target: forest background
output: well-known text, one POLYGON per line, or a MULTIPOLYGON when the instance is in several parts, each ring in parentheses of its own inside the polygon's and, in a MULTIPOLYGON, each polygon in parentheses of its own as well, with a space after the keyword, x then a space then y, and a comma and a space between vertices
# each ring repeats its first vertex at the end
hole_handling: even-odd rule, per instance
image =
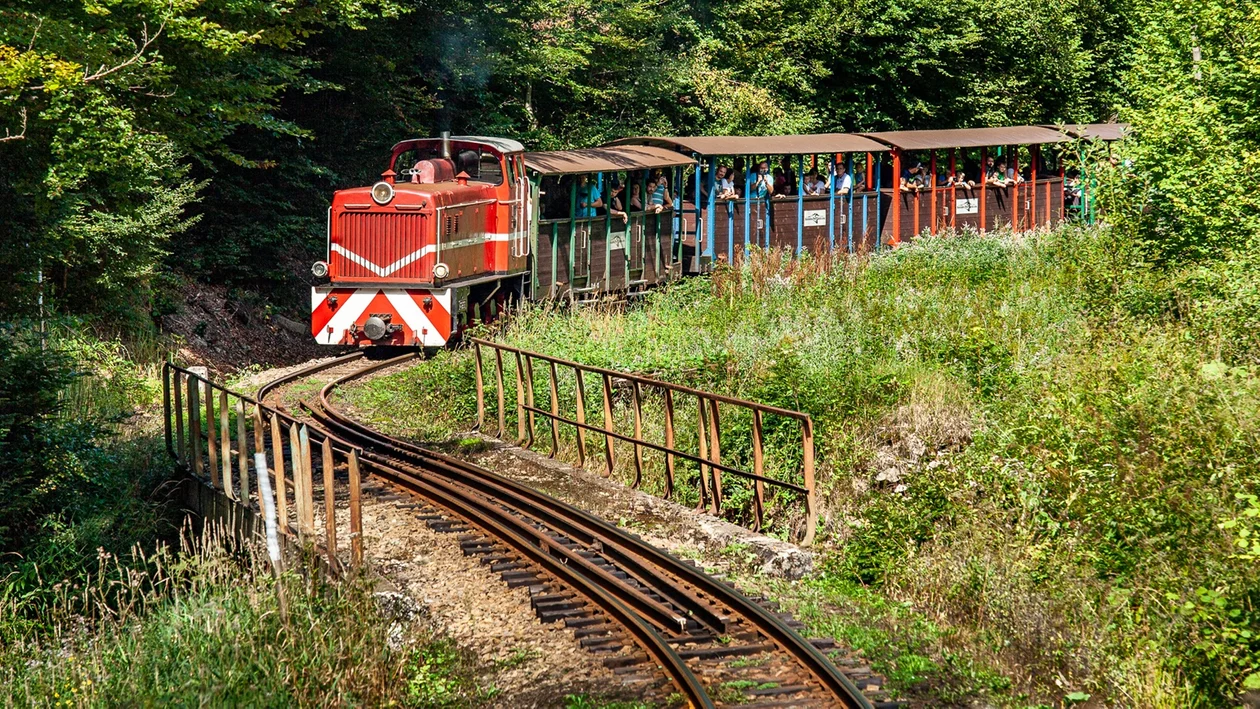
MULTIPOLYGON (((514 137, 532 149, 581 147, 632 134, 769 134, 1121 120, 1132 126, 1099 190, 1114 249, 1093 319, 1125 322, 1124 334, 1182 321, 1207 324, 1215 336, 1212 366, 1252 383, 1260 360, 1260 73, 1260 10, 1243 0, 990 0, 792 1, 546 0, 428 3, 405 0, 76 0, 58 3, 0 0, 0 334, 0 608, 29 608, 49 593, 43 579, 70 576, 137 541, 149 544, 163 532, 143 498, 161 483, 160 453, 115 444, 116 422, 153 393, 133 364, 163 358, 162 319, 182 310, 181 289, 198 282, 226 285, 232 295, 303 319, 309 264, 323 248, 326 208, 333 189, 373 182, 396 140, 444 131, 514 137)), ((1259 586, 1242 580, 1226 594, 1186 600, 1210 638, 1191 669, 1197 687, 1222 687, 1218 700, 1252 681, 1260 691, 1259 586)), ((1260 515, 1260 484, 1246 467, 1239 514, 1260 515)), ((0 649, 27 629, 0 623, 0 649)), ((1255 562, 1257 545, 1238 552, 1255 562)))

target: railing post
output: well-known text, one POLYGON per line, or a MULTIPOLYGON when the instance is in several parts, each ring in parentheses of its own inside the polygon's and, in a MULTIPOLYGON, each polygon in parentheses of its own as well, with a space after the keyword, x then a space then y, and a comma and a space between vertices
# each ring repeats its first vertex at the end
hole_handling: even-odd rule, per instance
MULTIPOLYGON (((666 442, 665 447, 672 451, 675 445, 674 424, 674 411, 672 390, 665 386, 664 391, 665 415, 665 432, 666 442)), ((664 497, 668 500, 672 495, 674 484, 674 457, 672 453, 666 451, 665 456, 666 483, 664 497)))
MULTIPOLYGON (((721 464, 720 433, 719 407, 717 399, 710 399, 711 413, 709 420, 711 432, 710 442, 711 462, 721 464)), ((710 466, 713 475, 712 496, 712 513, 716 516, 720 514, 722 501, 722 482, 721 478, 722 472, 719 468, 710 466)))
POLYGON ((199 399, 200 386, 198 377, 190 374, 188 382, 189 433, 192 464, 192 472, 198 477, 202 476, 204 469, 201 457, 200 423, 201 409, 199 399))
POLYGON ((505 412, 505 403, 503 369, 502 354, 501 349, 494 347, 496 367, 497 403, 498 431, 496 437, 501 439, 506 431, 505 412))
POLYGON ((162 369, 163 401, 163 412, 164 434, 167 453, 174 458, 171 412, 171 370, 169 362, 164 362, 162 369))
POLYGON ((475 379, 477 403, 477 431, 484 429, 485 409, 483 376, 480 344, 476 342, 473 343, 475 366, 475 379))
POLYGON ((273 454, 273 466, 276 482, 275 488, 277 513, 282 535, 289 532, 288 520, 287 489, 285 474, 283 438, 279 416, 273 413, 270 417, 271 421, 271 434, 273 454))
POLYGON ((524 389, 524 378, 522 358, 520 352, 515 352, 516 374, 517 424, 518 431, 517 442, 518 445, 524 445, 526 440, 526 427, 524 389))
POLYGON ((812 419, 806 415, 802 422, 803 464, 804 484, 807 491, 806 501, 807 509, 806 529, 801 544, 807 546, 812 544, 815 537, 818 514, 815 485, 814 438, 812 419))
POLYGON ((334 465, 332 441, 326 436, 322 442, 322 464, 325 523, 326 549, 329 564, 334 573, 339 573, 339 567, 336 555, 336 528, 335 505, 334 465))
POLYGON ((302 540, 314 537, 312 462, 308 428, 304 423, 299 430, 300 456, 300 468, 295 462, 295 472, 299 471, 297 485, 299 493, 297 500, 299 515, 299 535, 302 540))
MULTIPOLYGON (((294 481, 294 493, 295 513, 297 521, 297 531, 300 544, 305 540, 305 533, 302 526, 303 505, 302 500, 302 482, 303 474, 301 434, 296 423, 291 423, 289 429, 290 458, 294 481)), ((286 528, 288 524, 286 515, 285 522, 286 528)))
POLYGON ((247 507, 250 505, 249 490, 248 456, 248 445, 246 437, 246 423, 244 401, 238 398, 236 407, 237 423, 238 469, 239 473, 240 495, 239 501, 247 507))
MULTIPOLYGON (((603 388, 604 428, 606 432, 613 432, 612 410, 611 379, 608 374, 603 374, 603 388)), ((614 469, 614 451, 613 436, 605 434, 605 453, 606 457, 605 478, 610 477, 614 469)))
POLYGON ((229 499, 235 499, 235 493, 232 476, 231 447, 231 435, 229 425, 230 410, 228 404, 228 396, 226 390, 221 389, 219 399, 220 454, 222 470, 221 482, 222 488, 229 499))
POLYGON ((351 564, 354 569, 359 569, 363 563, 363 531, 361 505, 361 481, 359 463, 357 452, 352 449, 349 455, 348 463, 350 496, 350 528, 351 564))
MULTIPOLYGON (((698 413, 697 423, 698 443, 698 457, 703 461, 708 460, 707 432, 708 426, 707 408, 703 397, 697 395, 698 413)), ((708 485, 709 466, 702 462, 698 464, 699 470, 699 499, 696 511, 703 511, 709 498, 708 485)))
POLYGON ((549 385, 551 417, 550 421, 551 435, 551 450, 550 457, 555 458, 558 452, 558 424, 559 408, 557 384, 557 375, 555 363, 549 360, 549 385))
POLYGON ((583 373, 580 368, 574 367, 576 382, 575 396, 576 400, 576 420, 579 425, 576 428, 576 438, 578 458, 578 467, 584 467, 586 458, 585 437, 585 404, 584 381, 583 373))
POLYGON ((638 443, 642 438, 642 413, 640 383, 636 380, 632 380, 632 389, 634 412, 634 452, 635 474, 631 487, 636 490, 642 482, 643 457, 642 448, 638 443))
POLYGON ((216 489, 222 489, 221 476, 219 468, 219 456, 218 427, 215 414, 214 403, 214 391, 207 380, 205 413, 206 417, 207 449, 209 465, 209 474, 211 486, 216 489))
POLYGON ((532 367, 532 358, 528 353, 524 357, 526 385, 525 402, 527 409, 527 440, 525 447, 531 447, 535 439, 536 421, 536 417, 533 409, 535 408, 534 393, 534 379, 532 367))
POLYGON ((182 373, 177 370, 173 370, 173 403, 175 415, 176 435, 176 460, 186 464, 187 458, 185 451, 184 422, 184 414, 182 399, 182 390, 183 384, 181 380, 182 373))
POLYGON ((757 531, 762 531, 764 522, 764 483, 760 478, 764 476, 764 461, 762 413, 760 409, 753 409, 753 432, 754 473, 759 477, 754 482, 754 512, 757 531))

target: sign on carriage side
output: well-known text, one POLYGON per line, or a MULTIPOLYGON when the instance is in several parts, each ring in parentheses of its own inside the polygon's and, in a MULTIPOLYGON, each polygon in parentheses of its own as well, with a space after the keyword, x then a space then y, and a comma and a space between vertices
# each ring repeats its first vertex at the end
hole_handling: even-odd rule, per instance
POLYGON ((823 209, 817 210, 804 210, 803 215, 803 223, 805 227, 823 227, 827 226, 827 210, 823 209))

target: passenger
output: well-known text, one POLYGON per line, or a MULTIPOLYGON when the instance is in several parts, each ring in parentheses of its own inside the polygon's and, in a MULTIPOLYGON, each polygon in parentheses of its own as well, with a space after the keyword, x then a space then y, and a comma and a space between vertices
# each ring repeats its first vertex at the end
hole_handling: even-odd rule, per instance
MULTIPOLYGON (((847 172, 847 166, 843 163, 836 165, 835 184, 835 190, 837 195, 848 195, 853 189, 854 185, 852 177, 847 172)), ((864 178, 859 174, 859 180, 864 178)))
POLYGON ((774 167, 773 174, 774 198, 785 198, 787 196, 787 180, 782 167, 774 167))
POLYGON ((643 202, 641 196, 641 189, 639 181, 636 180, 631 183, 631 193, 629 203, 631 210, 637 212, 643 211, 643 202))
POLYGON ((806 181, 804 185, 804 194, 810 196, 815 196, 826 195, 828 192, 828 187, 826 182, 820 178, 817 170, 811 170, 806 177, 806 181))
POLYGON ((624 186, 614 179, 610 184, 608 206, 608 210, 610 215, 625 222, 628 220, 628 216, 624 209, 621 198, 624 191, 624 186))
POLYGON ((649 208, 655 213, 661 213, 668 206, 672 204, 669 194, 668 187, 668 178, 659 169, 648 186, 649 202, 649 208))
POLYGON ((742 196, 745 188, 746 175, 745 170, 745 162, 744 158, 740 157, 735 159, 733 169, 731 173, 731 180, 734 186, 737 196, 742 196))
POLYGON ((916 192, 921 191, 924 185, 923 178, 923 164, 917 162, 907 169, 903 170, 900 180, 900 190, 903 192, 916 192))
POLYGON ((769 169, 768 162, 763 160, 758 164, 757 171, 754 177, 750 195, 750 198, 759 199, 765 198, 774 194, 774 181, 769 169))
POLYGON ((1004 161, 997 161, 991 167, 986 176, 986 184, 990 186, 1000 187, 1004 188, 1014 183, 1008 181, 1006 175, 1006 166, 1004 161))
POLYGON ((589 218, 597 216, 597 210, 604 207, 601 193, 598 186, 590 181, 588 175, 581 175, 578 180, 577 197, 578 203, 577 218, 589 218))
POLYGON ((734 181, 731 179, 729 169, 724 165, 719 165, 717 169, 715 186, 716 192, 716 198, 720 200, 726 200, 735 199, 737 195, 734 181))
POLYGON ((791 156, 783 156, 780 165, 784 179, 785 189, 780 193, 784 196, 796 196, 798 192, 798 177, 792 166, 791 156))

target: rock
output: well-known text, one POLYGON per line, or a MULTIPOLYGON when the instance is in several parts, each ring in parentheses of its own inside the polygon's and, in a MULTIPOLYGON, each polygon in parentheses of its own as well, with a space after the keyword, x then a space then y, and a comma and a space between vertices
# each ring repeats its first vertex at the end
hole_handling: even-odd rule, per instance
MULTIPOLYGON (((779 548, 765 547, 762 551, 769 556, 762 556, 763 562, 760 568, 761 573, 770 576, 793 580, 799 579, 808 574, 813 570, 814 555, 797 547, 778 542, 779 548)), ((769 540, 774 543, 778 540, 769 540)))
POLYGON ((902 471, 897 467, 893 466, 881 471, 876 477, 877 482, 897 483, 901 481, 902 475, 902 471))
POLYGON ((299 322, 278 314, 274 314, 271 319, 283 329, 297 335, 309 335, 309 325, 305 323, 299 322))

